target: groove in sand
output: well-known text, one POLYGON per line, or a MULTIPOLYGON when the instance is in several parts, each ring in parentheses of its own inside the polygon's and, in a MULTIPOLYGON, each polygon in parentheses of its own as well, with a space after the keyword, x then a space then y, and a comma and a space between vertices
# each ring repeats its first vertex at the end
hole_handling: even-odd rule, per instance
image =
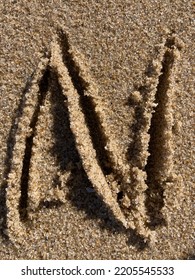
MULTIPOLYGON (((69 72, 70 71, 72 75, 78 77, 76 73, 69 66, 69 71, 65 65, 64 65, 62 57, 62 52, 59 45, 56 40, 52 45, 50 65, 57 71, 60 83, 62 87, 64 95, 67 97, 68 102, 68 106, 70 117, 70 125, 73 132, 74 133, 78 151, 82 160, 84 168, 89 179, 92 183, 95 189, 102 199, 109 207, 116 219, 120 221, 126 228, 126 221, 124 217, 116 200, 113 198, 112 193, 103 173, 102 169, 99 163, 98 157, 90 134, 90 129, 88 128, 89 122, 86 126, 86 118, 84 113, 86 109, 86 104, 83 104, 85 100, 84 95, 83 89, 79 85, 79 93, 73 84, 74 79, 70 77, 69 72), (82 103, 82 106, 79 105, 82 103)), ((76 87, 78 88, 78 79, 76 87)))
POLYGON ((152 229, 159 225, 165 225, 166 223, 161 210, 165 206, 164 195, 166 184, 172 183, 173 159, 174 148, 173 145, 173 134, 172 130, 174 117, 174 111, 173 104, 175 92, 174 84, 174 80, 176 68, 175 65, 179 56, 179 52, 176 46, 175 39, 174 37, 169 37, 165 43, 161 70, 156 91, 154 103, 157 105, 152 114, 151 124, 148 132, 150 136, 149 145, 149 155, 145 169, 147 176, 146 183, 148 187, 146 191, 146 203, 147 213, 150 219, 148 225, 152 229))
POLYGON ((21 114, 16 121, 18 124, 18 126, 15 137, 15 145, 13 149, 11 166, 9 175, 8 176, 6 194, 6 205, 8 210, 7 219, 7 226, 9 234, 9 237, 13 240, 22 235, 26 232, 25 224, 21 221, 27 217, 26 209, 28 194, 28 169, 30 162, 30 156, 32 148, 32 142, 33 138, 34 128, 36 124, 37 115, 37 111, 39 111, 40 102, 39 93, 42 78, 45 71, 47 67, 49 60, 46 58, 42 58, 40 62, 35 73, 31 82, 31 86, 26 93, 23 110, 21 114), (23 202, 21 199, 22 196, 23 202))

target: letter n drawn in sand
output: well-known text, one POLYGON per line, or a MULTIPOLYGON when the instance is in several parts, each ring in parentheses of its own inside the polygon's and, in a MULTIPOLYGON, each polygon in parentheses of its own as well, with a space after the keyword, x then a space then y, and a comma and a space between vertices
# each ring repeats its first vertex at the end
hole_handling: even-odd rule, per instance
MULTIPOLYGON (((164 170, 166 174, 170 172, 162 169, 172 164, 171 158, 154 166, 153 162, 157 163, 156 154, 160 154, 164 146, 169 147, 170 141, 165 143, 167 137, 160 135, 164 133, 171 138, 172 122, 168 111, 172 110, 169 95, 171 81, 170 77, 173 61, 173 55, 172 45, 167 41, 166 50, 163 57, 162 73, 158 72, 159 80, 157 78, 156 86, 152 91, 148 104, 158 103, 155 113, 150 112, 147 116, 146 124, 140 133, 140 138, 148 139, 148 143, 141 145, 144 156, 147 155, 148 144, 150 156, 143 161, 148 161, 141 169, 139 165, 131 165, 123 171, 123 165, 117 169, 110 150, 105 148, 107 144, 106 129, 102 126, 101 116, 98 110, 98 101, 97 87, 80 59, 76 50, 70 46, 68 35, 62 30, 58 30, 57 34, 51 44, 51 48, 49 57, 42 59, 34 75, 31 86, 26 93, 24 107, 21 116, 17 119, 18 125, 15 144, 13 151, 12 166, 8 177, 7 200, 8 215, 7 220, 8 231, 11 239, 15 240, 16 236, 25 235, 27 231, 29 217, 34 218, 32 213, 39 210, 44 203, 63 204, 65 200, 63 192, 57 188, 52 189, 43 183, 41 170, 45 168, 40 155, 44 148, 41 142, 40 131, 45 129, 40 125, 44 117, 42 113, 54 80, 60 87, 63 96, 60 100, 67 103, 70 129, 74 139, 75 150, 80 158, 83 169, 97 194, 107 206, 116 220, 120 222, 124 228, 131 228, 135 230, 146 238, 152 237, 152 233, 147 225, 148 217, 151 217, 150 193, 154 191, 154 181, 158 180, 160 170, 164 170), (159 130, 157 124, 159 118, 163 118, 163 128, 159 130), (160 148, 155 143, 157 138, 162 140, 160 148), (108 178, 114 178, 114 183, 108 178)), ((162 189, 167 177, 159 184, 162 189)), ((166 148, 168 155, 170 150, 166 148)))

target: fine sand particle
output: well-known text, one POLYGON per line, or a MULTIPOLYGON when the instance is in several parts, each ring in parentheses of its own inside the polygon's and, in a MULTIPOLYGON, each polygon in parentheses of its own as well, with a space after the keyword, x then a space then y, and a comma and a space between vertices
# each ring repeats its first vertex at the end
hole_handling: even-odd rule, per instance
POLYGON ((67 3, 52 1, 40 3, 36 0, 33 4, 23 3, 1 4, 5 25, 7 12, 11 11, 9 25, 2 31, 11 30, 5 37, 6 45, 1 44, 5 52, 2 58, 2 88, 5 93, 1 99, 2 137, 2 179, 0 199, 1 258, 64 259, 134 259, 189 258, 194 254, 193 199, 194 195, 193 178, 192 130, 193 78, 191 66, 193 59, 191 11, 189 2, 184 8, 182 0, 170 5, 160 1, 158 5, 147 1, 141 4, 128 1, 120 5, 117 1, 81 3, 78 1, 67 3), (10 41, 14 35, 17 40, 11 52, 10 41), (30 36, 27 31, 28 23, 32 28, 30 36), (24 62, 27 56, 30 62, 29 66, 24 62), (20 21, 23 16, 25 29, 20 21), (26 46, 21 51, 20 43, 26 46), (44 12, 48 19, 44 21, 44 12), (26 42, 28 35, 31 40, 26 42), (152 25, 151 20, 157 23, 152 25))

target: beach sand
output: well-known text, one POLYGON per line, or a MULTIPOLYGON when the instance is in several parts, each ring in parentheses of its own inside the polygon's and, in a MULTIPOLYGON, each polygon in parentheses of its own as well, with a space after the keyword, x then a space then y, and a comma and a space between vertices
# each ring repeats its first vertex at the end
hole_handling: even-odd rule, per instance
POLYGON ((184 259, 191 259, 195 258, 194 203, 195 196, 194 187, 193 119, 194 103, 194 42, 193 1, 117 1, 56 1, 11 1, 0 1, 1 21, 1 48, 0 143, 0 170, 1 174, 0 203, 0 259, 184 259))

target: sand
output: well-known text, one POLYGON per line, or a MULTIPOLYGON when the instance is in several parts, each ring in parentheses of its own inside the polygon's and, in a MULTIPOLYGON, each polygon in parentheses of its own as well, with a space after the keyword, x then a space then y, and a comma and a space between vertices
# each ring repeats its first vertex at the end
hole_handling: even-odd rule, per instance
POLYGON ((194 228, 194 159, 193 146, 194 74, 193 69, 194 53, 193 1, 103 1, 51 1, 0 1, 1 17, 1 93, 0 97, 1 151, 0 171, 1 175, 0 202, 0 259, 191 259, 195 257, 194 228))

